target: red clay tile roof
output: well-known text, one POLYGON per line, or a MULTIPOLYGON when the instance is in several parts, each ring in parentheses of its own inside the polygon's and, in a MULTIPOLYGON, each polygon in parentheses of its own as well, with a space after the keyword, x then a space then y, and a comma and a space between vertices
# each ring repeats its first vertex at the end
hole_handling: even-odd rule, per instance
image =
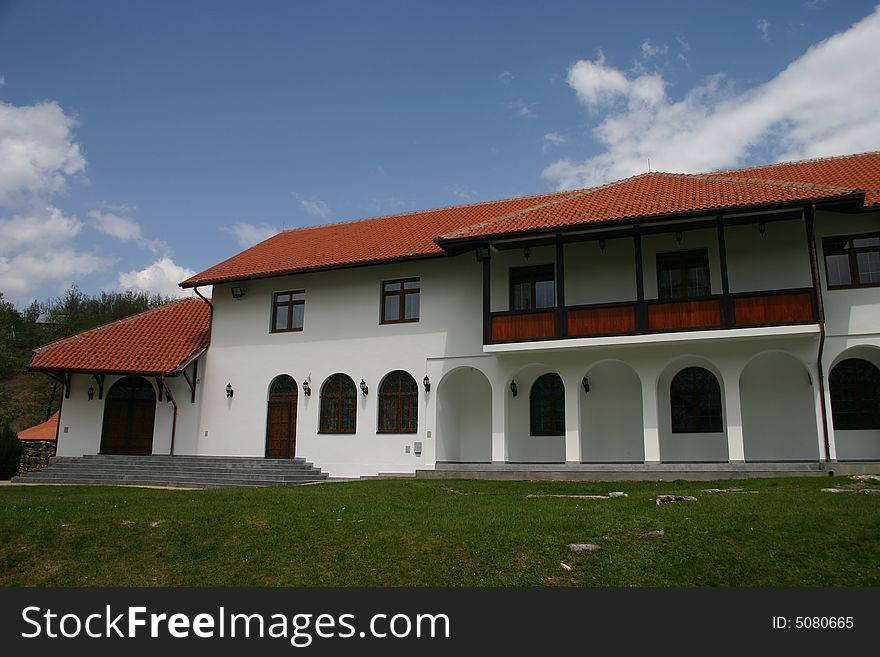
POLYGON ((86 331, 36 349, 28 369, 39 371, 76 371, 114 373, 168 374, 175 372, 195 354, 209 344, 210 307, 201 299, 181 299, 151 310, 86 331))
POLYGON ((441 239, 442 243, 469 238, 504 235, 634 219, 716 211, 723 208, 748 208, 762 206, 783 205, 819 199, 854 195, 855 190, 802 183, 770 181, 706 174, 692 175, 686 174, 646 173, 614 183, 580 191, 571 196, 518 212, 444 235, 441 239))
POLYGON ((667 217, 694 212, 800 202, 851 195, 857 188, 865 192, 865 205, 880 205, 880 151, 871 153, 771 165, 706 174, 645 174, 600 187, 454 207, 285 231, 181 283, 185 287, 311 271, 443 255, 441 244, 478 237, 569 227, 588 223, 654 217, 667 217))
POLYGON ((865 205, 873 206, 880 205, 880 151, 859 154, 768 165, 716 173, 717 175, 741 178, 752 178, 817 184, 848 188, 857 188, 866 192, 865 205))
POLYGON ((555 199, 569 196, 571 192, 558 192, 549 194, 422 211, 363 220, 284 231, 184 281, 181 286, 186 287, 315 270, 444 255, 444 251, 434 242, 434 238, 445 233, 555 199))
POLYGON ((56 411, 47 421, 20 431, 16 434, 19 440, 33 440, 54 441, 56 440, 60 411, 56 411))

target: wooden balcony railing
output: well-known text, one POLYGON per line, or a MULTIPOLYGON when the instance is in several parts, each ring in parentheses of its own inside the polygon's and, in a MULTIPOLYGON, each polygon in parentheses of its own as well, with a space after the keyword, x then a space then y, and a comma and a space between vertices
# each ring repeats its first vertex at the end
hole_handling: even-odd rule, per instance
POLYGON ((803 288, 719 295, 679 301, 648 300, 643 302, 630 302, 564 307, 561 311, 565 321, 557 322, 558 309, 554 308, 528 311, 510 311, 491 313, 490 318, 490 334, 492 343, 584 337, 657 333, 662 332, 802 324, 816 322, 818 317, 813 288, 803 288), (561 326, 565 333, 561 335, 556 326, 561 326))

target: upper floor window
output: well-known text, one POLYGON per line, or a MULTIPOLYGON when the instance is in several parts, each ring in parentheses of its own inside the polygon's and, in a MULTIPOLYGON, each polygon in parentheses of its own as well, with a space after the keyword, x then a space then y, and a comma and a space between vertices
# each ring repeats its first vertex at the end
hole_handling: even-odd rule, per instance
POLYGON ((709 272, 708 250, 683 251, 657 254, 657 269, 658 295, 661 300, 674 300, 710 296, 711 290, 709 272))
POLYGON ((274 293, 273 299, 271 332, 282 332, 299 331, 303 330, 305 294, 304 290, 292 291, 274 293))
POLYGON ((526 267, 515 267, 510 269, 510 310, 528 310, 555 307, 555 279, 554 264, 546 265, 526 267))
POLYGON ((880 285, 880 235, 876 234, 826 237, 823 242, 828 288, 866 287, 880 285))
POLYGON ((389 281, 382 282, 382 291, 381 323, 418 322, 420 312, 420 279, 414 278, 389 281))

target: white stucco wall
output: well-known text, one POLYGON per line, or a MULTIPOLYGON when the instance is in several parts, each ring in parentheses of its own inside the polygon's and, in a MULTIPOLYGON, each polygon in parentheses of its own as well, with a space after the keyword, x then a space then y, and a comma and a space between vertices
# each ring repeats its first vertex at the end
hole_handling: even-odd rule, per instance
POLYGON ((567 244, 564 251, 565 265, 565 287, 566 305, 579 305, 633 301, 637 299, 635 269, 634 242, 633 238, 608 239, 602 252, 597 241, 567 244))
POLYGON ((590 392, 580 395, 581 405, 580 431, 581 439, 581 460, 585 462, 644 462, 644 438, 642 410, 642 384, 637 373, 627 364, 621 361, 610 360, 593 365, 586 374, 590 385, 590 392))
POLYGON ((812 280, 805 225, 802 219, 765 223, 765 234, 761 236, 756 225, 734 226, 725 228, 725 240, 729 277, 730 293, 793 288, 812 287, 812 280))
POLYGON ((491 434, 492 430, 492 391, 489 381, 481 371, 470 367, 462 367, 444 377, 439 386, 437 396, 436 422, 437 426, 436 441, 436 461, 463 462, 492 462, 491 434))

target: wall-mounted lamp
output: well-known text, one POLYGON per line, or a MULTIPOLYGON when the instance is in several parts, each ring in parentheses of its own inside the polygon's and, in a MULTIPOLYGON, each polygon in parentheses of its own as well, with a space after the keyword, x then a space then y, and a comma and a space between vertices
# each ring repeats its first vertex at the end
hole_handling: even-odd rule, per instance
POLYGON ((306 396, 310 396, 311 394, 311 390, 308 379, 307 379, 303 381, 303 391, 306 396))
POLYGON ((683 239, 683 232, 679 230, 675 232, 675 238, 678 244, 680 245, 683 239))
POLYGON ((516 397, 518 393, 518 389, 515 380, 511 381, 510 388, 510 390, 512 394, 512 396, 516 397))
POLYGON ((524 258, 529 261, 530 253, 530 247, 524 247, 523 252, 524 258))
POLYGON ((476 261, 482 262, 490 260, 490 250, 489 245, 477 247, 476 252, 476 261))
POLYGON ((582 379, 582 385, 585 393, 589 393, 590 391, 590 384, 586 376, 585 375, 582 379))
POLYGON ((766 224, 763 222, 759 222, 758 225, 758 229, 759 233, 763 239, 763 237, 766 231, 766 224))
POLYGON ((243 297, 245 293, 243 288, 239 286, 232 286, 231 289, 231 293, 233 298, 238 299, 243 297))
POLYGON ((368 387, 364 380, 362 379, 359 385, 359 387, 363 395, 366 396, 368 393, 368 387))
POLYGON ((94 393, 95 395, 94 386, 90 385, 87 391, 88 400, 91 401, 94 399, 94 393))
POLYGON ((232 385, 231 387, 231 383, 227 383, 226 389, 226 394, 227 398, 232 398, 234 394, 234 391, 232 385))
POLYGON ((599 240, 598 244, 601 252, 604 253, 604 252, 606 248, 606 241, 604 238, 599 240))
POLYGON ((423 380, 423 385, 426 393, 430 391, 431 386, 430 381, 428 376, 426 375, 423 380))

